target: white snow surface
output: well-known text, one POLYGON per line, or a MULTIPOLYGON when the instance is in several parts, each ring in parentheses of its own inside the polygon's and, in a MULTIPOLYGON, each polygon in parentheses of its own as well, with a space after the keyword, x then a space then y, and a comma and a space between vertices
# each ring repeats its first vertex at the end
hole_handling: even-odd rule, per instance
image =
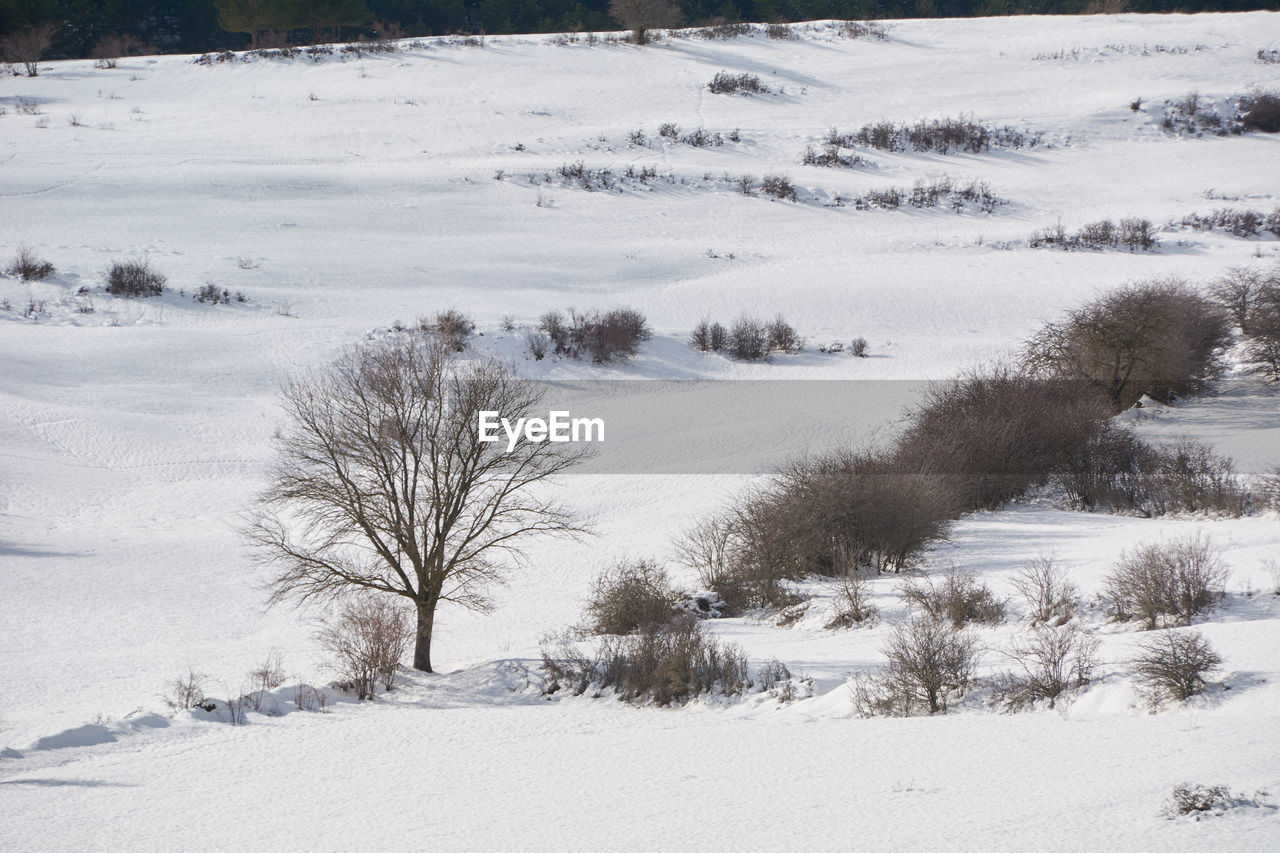
MULTIPOLYGON (((1274 264, 1280 241, 1168 229, 1156 253, 1029 250, 1033 229, 1135 215, 1162 225, 1224 206, 1270 211, 1280 203, 1280 137, 1169 137, 1152 112, 1129 107, 1197 93, 1214 100, 1280 84, 1280 67, 1255 58, 1280 36, 1280 13, 894 21, 887 41, 839 39, 826 22, 800 27, 798 40, 668 38, 653 46, 555 44, 551 36, 489 37, 480 48, 437 40, 392 54, 194 64, 191 57, 130 58, 105 71, 86 61, 42 63, 40 77, 0 80, 0 256, 26 244, 58 267, 46 283, 0 277, 0 841, 3 849, 357 849, 1280 850, 1280 815, 1267 803, 1197 820, 1163 818, 1160 803, 1181 781, 1280 794, 1280 601, 1263 566, 1280 555, 1277 517, 1143 519, 1062 511, 1049 497, 963 519, 926 564, 970 568, 1002 594, 1021 561, 1053 550, 1089 598, 1125 547, 1205 531, 1233 570, 1225 602, 1198 626, 1227 661, 1212 690, 1182 706, 1152 711, 1136 692, 1127 658, 1141 634, 1087 605, 1081 619, 1101 635, 1104 676, 1064 708, 1003 715, 979 691, 943 717, 865 720, 854 715, 847 678, 879 663, 886 632, 906 614, 893 576, 872 581, 881 624, 842 633, 822 629, 833 590, 818 582, 810 614, 786 629, 766 619, 716 619, 708 628, 745 648, 754 665, 776 658, 812 681, 791 704, 764 694, 702 700, 682 709, 635 708, 615 700, 540 696, 539 640, 575 622, 596 571, 623 555, 670 558, 672 537, 780 460, 831 441, 870 441, 895 429, 920 380, 943 379, 1009 354, 1041 323, 1126 280, 1175 275, 1202 283, 1235 266, 1274 264), (170 717, 159 696, 187 666, 210 674, 217 695, 237 692, 249 668, 279 649, 294 683, 328 681, 311 612, 265 607, 264 581, 237 531, 266 479, 282 381, 389 327, 452 306, 479 321, 476 350, 510 357, 524 375, 547 379, 876 379, 861 404, 760 423, 760 448, 732 461, 742 473, 567 475, 556 491, 594 530, 583 540, 533 543, 486 616, 442 609, 435 648, 440 674, 415 674, 371 704, 333 694, 330 714, 294 711, 288 685, 238 728, 197 710, 170 717), (872 164, 858 169, 802 167, 801 155, 830 129, 962 114, 1044 134, 1039 147, 979 154, 862 153, 872 164), (523 338, 544 310, 617 306, 642 309, 657 333, 631 362, 609 366, 525 356, 523 338), (811 343, 805 354, 749 365, 693 352, 684 341, 698 318, 785 314, 811 343), (1006 203, 993 211, 856 210, 832 200, 940 175, 985 180, 1006 203), (541 176, 579 160, 589 169, 651 166, 674 179, 591 193, 541 176), (102 291, 110 261, 144 257, 169 277, 169 293, 147 300, 115 299, 102 291), (787 174, 801 191, 798 203, 739 194, 730 176, 787 174), (705 86, 717 71, 758 73, 769 95, 712 95, 705 86), (741 137, 705 150, 659 139, 662 122, 741 137), (818 353, 816 343, 868 338, 872 359, 818 353), (190 297, 208 281, 249 300, 210 307, 190 297)), ((1246 379, 1198 400, 1126 414, 1146 435, 1207 441, 1252 473, 1280 464, 1280 406, 1274 389, 1246 379)), ((678 436, 648 424, 665 460, 699 462, 714 449, 715 426, 678 436)), ((1016 600, 1005 625, 981 629, 984 674, 1009 667, 997 650, 1026 625, 1016 600)), ((610 416, 644 421, 647 404, 615 401, 610 416)))

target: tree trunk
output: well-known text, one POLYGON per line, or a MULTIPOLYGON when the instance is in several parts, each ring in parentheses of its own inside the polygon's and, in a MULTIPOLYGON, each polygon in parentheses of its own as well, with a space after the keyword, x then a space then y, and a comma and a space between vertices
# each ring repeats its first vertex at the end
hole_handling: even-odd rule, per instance
POLYGON ((419 603, 417 607, 417 629, 415 645, 413 667, 417 670, 429 673, 433 672, 430 655, 435 604, 419 603))

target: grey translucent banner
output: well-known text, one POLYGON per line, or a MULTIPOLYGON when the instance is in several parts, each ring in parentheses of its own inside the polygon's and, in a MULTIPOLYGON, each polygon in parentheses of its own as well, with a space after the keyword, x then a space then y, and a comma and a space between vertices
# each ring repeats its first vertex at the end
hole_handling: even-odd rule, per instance
MULTIPOLYGON (((899 431, 930 382, 923 380, 587 380, 583 381, 540 381, 545 396, 538 417, 547 418, 552 411, 564 413, 560 418, 591 420, 592 425, 580 424, 579 438, 590 432, 592 457, 572 470, 576 474, 766 474, 789 460, 838 449, 861 449, 885 443, 899 431)), ((1239 473, 1267 472, 1280 464, 1280 398, 1275 389, 1255 382, 1221 383, 1210 393, 1174 406, 1147 406, 1118 416, 1150 441, 1199 440, 1234 459, 1239 473)), ((505 447, 506 437, 500 427, 495 430, 505 447)))

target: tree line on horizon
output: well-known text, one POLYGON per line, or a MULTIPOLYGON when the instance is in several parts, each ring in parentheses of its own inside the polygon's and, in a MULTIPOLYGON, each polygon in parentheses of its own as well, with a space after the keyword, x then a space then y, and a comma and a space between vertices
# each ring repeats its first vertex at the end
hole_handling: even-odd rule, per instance
MULTIPOLYGON (((155 53, 192 53, 257 46, 261 34, 272 33, 272 40, 296 45, 351 40, 373 34, 395 37, 442 35, 609 31, 627 27, 610 9, 611 0, 0 0, 0 38, 37 25, 51 25, 57 29, 46 59, 89 57, 104 40, 125 37, 155 53)), ((923 17, 965 17, 1022 14, 1082 14, 1126 11, 1139 13, 1280 10, 1280 0, 675 0, 677 16, 684 24, 696 26, 743 22, 780 23, 820 19, 860 20, 923 17)))

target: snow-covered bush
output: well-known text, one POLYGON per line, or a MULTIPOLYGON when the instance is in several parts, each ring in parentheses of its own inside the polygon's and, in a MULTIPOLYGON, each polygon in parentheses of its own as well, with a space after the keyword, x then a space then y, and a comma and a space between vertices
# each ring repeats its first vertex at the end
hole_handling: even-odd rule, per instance
POLYGON ((768 86, 763 84, 758 75, 748 73, 732 74, 721 70, 706 86, 714 94, 736 94, 743 93, 766 94, 771 91, 768 86))
POLYGON ((872 624, 879 615, 879 610, 870 600, 870 585, 868 579, 855 573, 851 573, 840 579, 832 606, 832 614, 823 627, 830 629, 842 629, 872 624))
POLYGON ((1207 685, 1206 677, 1221 668, 1223 662, 1204 636, 1196 631, 1169 630, 1163 631, 1139 644, 1139 652, 1132 661, 1137 679, 1153 700, 1158 701, 1168 698, 1181 702, 1203 691, 1207 685))
POLYGON ((595 311, 583 313, 570 308, 566 315, 558 311, 547 312, 540 319, 539 330, 546 335, 556 354, 571 358, 578 358, 585 354, 599 364, 633 356, 638 351, 639 345, 653 336, 645 318, 640 312, 630 308, 617 308, 604 312, 595 311))
POLYGON ((172 712, 177 713, 191 708, 204 707, 208 704, 205 691, 209 678, 208 676, 189 668, 187 673, 179 676, 166 684, 166 691, 161 697, 166 705, 172 712))
POLYGON ((701 320, 691 333, 689 341, 691 347, 702 352, 726 352, 730 357, 745 361, 754 361, 767 358, 771 353, 795 353, 803 348, 804 341, 793 326, 780 314, 772 322, 765 322, 755 317, 743 315, 727 329, 723 324, 706 319, 701 320))
POLYGON ((839 134, 833 127, 831 136, 858 145, 889 151, 927 151, 945 154, 956 152, 980 153, 995 148, 1016 149, 1040 145, 1042 134, 1016 129, 1009 126, 991 126, 963 116, 958 118, 947 118, 918 121, 911 125, 882 122, 865 125, 853 134, 839 134))
POLYGON ((766 357, 769 351, 768 344, 769 340, 767 324, 757 318, 743 315, 735 321, 729 329, 727 344, 727 351, 733 358, 746 361, 760 360, 766 357))
POLYGON ((1189 625, 1195 616, 1212 608, 1222 594, 1229 571, 1208 536, 1196 534, 1164 543, 1149 543, 1125 552, 1116 567, 1106 578, 1103 597, 1118 621, 1144 620, 1148 629, 1156 629, 1164 617, 1176 618, 1189 625))
POLYGON ((8 275, 18 276, 25 281, 39 281, 47 278, 55 272, 53 265, 38 256, 30 247, 24 245, 19 247, 16 254, 5 271, 8 275))
POLYGON ((936 583, 928 578, 911 579, 902 585, 900 593, 909 607, 916 608, 933 619, 946 621, 958 628, 972 622, 988 624, 999 624, 1004 618, 1005 602, 995 596, 987 585, 978 580, 974 574, 953 568, 936 583))
POLYGON ((803 340, 798 334, 795 329, 782 315, 778 315, 773 321, 768 324, 768 347, 771 352, 793 353, 798 352, 803 348, 803 340))
POLYGON ((272 650, 265 659, 248 674, 249 692, 246 694, 254 711, 260 711, 268 694, 282 685, 286 678, 283 666, 283 655, 277 650, 272 650))
POLYGON ((414 641, 414 627, 405 607, 383 595, 368 593, 353 596, 341 604, 335 614, 325 622, 317 637, 321 645, 333 658, 331 665, 344 688, 354 691, 360 700, 373 699, 379 681, 387 691, 394 688, 400 662, 414 641))
POLYGON ((1033 232, 1027 243, 1032 248, 1057 248, 1068 251, 1076 249, 1100 249, 1124 247, 1132 251, 1153 251, 1158 245, 1154 227, 1150 221, 1137 218, 1121 219, 1119 224, 1109 219, 1088 223, 1075 232, 1067 232, 1060 223, 1033 232))
POLYGON ((197 290, 193 297, 194 301, 201 303, 218 304, 230 304, 231 300, 231 295, 228 289, 219 287, 216 283, 208 282, 197 290))
POLYGON ((438 335, 446 345, 455 351, 460 352, 464 350, 470 338, 475 332, 475 323, 469 316, 455 309, 438 312, 434 318, 424 317, 418 319, 418 327, 422 331, 438 335))
POLYGON ((963 630, 928 616, 917 616, 896 627, 882 650, 888 662, 879 672, 863 675, 852 683, 855 706, 863 716, 877 715, 910 716, 922 711, 930 714, 945 712, 952 697, 963 692, 972 682, 979 651, 977 641, 963 630))
POLYGON ((543 647, 543 669, 546 679, 545 692, 553 693, 567 687, 578 696, 590 689, 598 692, 609 688, 625 701, 639 703, 652 702, 660 706, 685 703, 699 694, 716 693, 735 696, 751 686, 746 655, 734 644, 724 644, 704 634, 697 619, 689 616, 671 625, 648 628, 626 636, 607 636, 600 639, 596 650, 584 651, 571 641, 563 638, 543 647))
POLYGON ((149 261, 145 259, 114 262, 108 270, 106 292, 113 295, 132 297, 147 297, 163 294, 166 277, 151 268, 149 261))
POLYGON ((647 630, 670 624, 681 612, 677 608, 682 596, 675 590, 665 569, 651 560, 623 560, 607 569, 597 577, 585 606, 586 630, 595 634, 629 634, 638 630, 647 630))
POLYGON ((766 195, 784 200, 797 201, 797 190, 788 177, 784 175, 773 174, 764 176, 762 180, 761 189, 766 195))
POLYGON ((1070 579, 1064 566, 1049 553, 1024 562, 1009 582, 1028 605, 1028 618, 1033 625, 1045 623, 1063 624, 1071 617, 1078 588, 1070 579))
POLYGON ((1015 711, 1037 701, 1047 701, 1049 708, 1053 708, 1059 697, 1088 683, 1097 667, 1098 640, 1074 624, 1069 623, 1056 626, 1044 624, 1013 640, 1006 656, 1018 664, 1022 671, 1007 678, 998 690, 1007 709, 1015 711))

